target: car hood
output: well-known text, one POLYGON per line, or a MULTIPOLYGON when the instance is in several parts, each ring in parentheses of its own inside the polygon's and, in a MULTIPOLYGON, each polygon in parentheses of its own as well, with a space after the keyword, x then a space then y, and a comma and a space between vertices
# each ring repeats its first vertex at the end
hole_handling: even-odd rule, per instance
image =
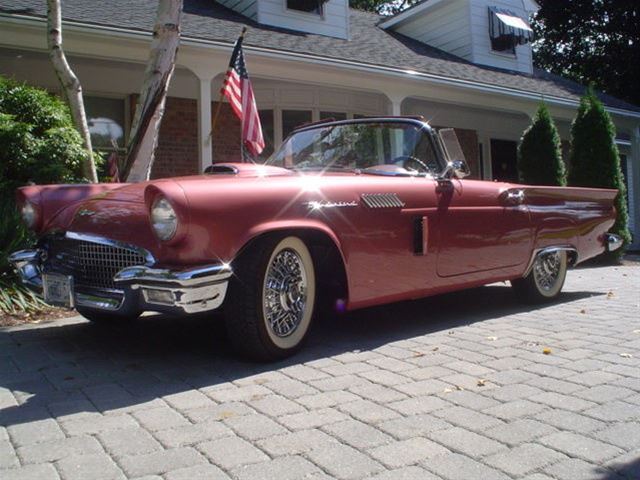
POLYGON ((93 204, 97 201, 113 201, 121 203, 145 203, 145 191, 149 188, 154 186, 160 188, 167 185, 176 184, 183 186, 207 185, 215 191, 216 185, 225 184, 238 178, 250 178, 280 176, 294 176, 295 173, 284 168, 246 163, 227 163, 213 165, 213 171, 207 174, 154 180, 130 184, 123 184, 119 187, 96 195, 86 200, 85 204, 93 204))

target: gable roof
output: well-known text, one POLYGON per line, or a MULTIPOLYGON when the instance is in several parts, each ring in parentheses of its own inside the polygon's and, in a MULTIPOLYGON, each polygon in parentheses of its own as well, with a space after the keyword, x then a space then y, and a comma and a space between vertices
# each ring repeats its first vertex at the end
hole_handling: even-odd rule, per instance
MULTIPOLYGON (((261 25, 211 0, 184 0, 182 27, 182 37, 234 43, 244 24, 249 28, 244 44, 278 51, 299 53, 327 59, 337 59, 370 65, 403 69, 481 84, 508 88, 538 95, 554 97, 577 101, 584 92, 583 86, 559 76, 536 69, 532 75, 477 65, 397 33, 384 30, 377 25, 383 18, 378 15, 350 9, 350 40, 336 38, 261 25)), ((63 20, 101 26, 116 27, 150 33, 154 23, 157 3, 146 0, 108 0, 100 2, 93 0, 63 0, 63 20)), ((41 18, 46 18, 46 2, 39 0, 0 0, 0 14, 27 16, 41 18)), ((607 106, 633 112, 640 112, 640 107, 602 93, 601 98, 607 106)))

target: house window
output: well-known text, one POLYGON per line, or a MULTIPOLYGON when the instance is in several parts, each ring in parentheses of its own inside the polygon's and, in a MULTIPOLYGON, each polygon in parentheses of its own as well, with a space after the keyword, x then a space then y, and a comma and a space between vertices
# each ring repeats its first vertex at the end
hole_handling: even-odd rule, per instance
POLYGON ((313 115, 311 110, 282 110, 282 136, 283 140, 296 128, 305 124, 312 122, 313 115))
POLYGON ((121 149, 125 147, 125 99, 85 96, 84 101, 90 135, 93 147, 100 150, 107 151, 111 151, 121 149))
POLYGON ((346 120, 347 118, 347 113, 345 112, 339 112, 321 111, 320 114, 320 120, 322 120, 333 119, 337 121, 342 120, 346 120))
POLYGON ((312 14, 322 15, 323 11, 323 5, 326 0, 286 0, 287 9, 308 13, 314 13, 312 14))
POLYGON ((489 7, 488 11, 489 19, 489 35, 491 40, 492 50, 500 52, 515 53, 515 47, 518 45, 523 45, 533 40, 533 32, 527 21, 519 17, 514 13, 509 10, 496 7, 489 7))
POLYGON ((508 182, 518 182, 517 157, 517 142, 504 140, 490 139, 492 172, 493 180, 508 182))

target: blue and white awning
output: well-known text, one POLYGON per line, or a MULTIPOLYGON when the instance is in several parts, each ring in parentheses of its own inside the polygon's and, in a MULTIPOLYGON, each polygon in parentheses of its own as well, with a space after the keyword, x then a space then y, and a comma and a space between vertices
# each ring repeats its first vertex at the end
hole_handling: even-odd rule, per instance
POLYGON ((533 32, 528 22, 509 10, 496 7, 489 7, 489 32, 493 49, 498 51, 513 50, 516 45, 523 45, 533 40, 533 32))

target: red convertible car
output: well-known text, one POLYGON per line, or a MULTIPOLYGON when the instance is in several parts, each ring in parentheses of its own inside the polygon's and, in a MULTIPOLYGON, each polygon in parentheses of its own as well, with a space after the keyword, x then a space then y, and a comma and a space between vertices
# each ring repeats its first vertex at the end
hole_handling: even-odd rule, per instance
POLYGON ((619 238, 606 232, 615 223, 614 190, 533 186, 463 179, 469 173, 452 129, 434 130, 421 118, 389 117, 312 124, 296 130, 265 164, 235 163, 212 165, 204 175, 129 184, 57 185, 23 187, 16 193, 24 221, 40 238, 33 249, 14 253, 10 259, 27 285, 42 293, 47 302, 75 308, 90 321, 101 322, 137 318, 144 310, 185 314, 213 311, 224 305, 229 338, 245 355, 257 359, 283 358, 297 350, 307 334, 322 293, 329 295, 336 309, 350 310, 509 280, 518 296, 529 302, 549 301, 560 294, 567 267, 622 245, 619 238))

